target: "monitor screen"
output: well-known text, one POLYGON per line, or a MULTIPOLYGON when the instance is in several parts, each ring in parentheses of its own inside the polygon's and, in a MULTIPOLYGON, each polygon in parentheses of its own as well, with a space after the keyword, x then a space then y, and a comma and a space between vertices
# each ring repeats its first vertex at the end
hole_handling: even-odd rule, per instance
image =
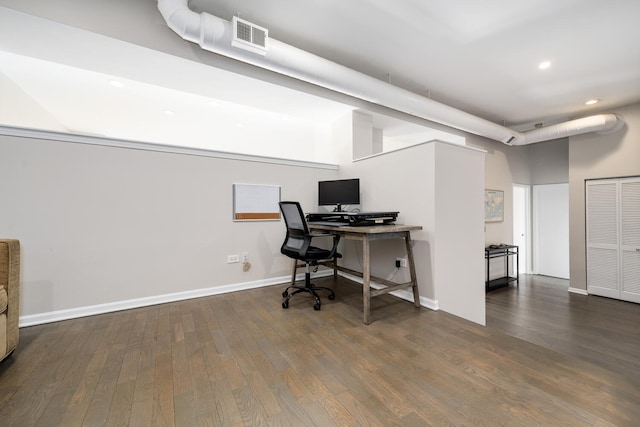
POLYGON ((341 205, 349 205, 360 204, 360 200, 359 179, 349 179, 326 181, 319 181, 318 186, 318 204, 321 206, 336 205, 338 210, 340 210, 341 205))

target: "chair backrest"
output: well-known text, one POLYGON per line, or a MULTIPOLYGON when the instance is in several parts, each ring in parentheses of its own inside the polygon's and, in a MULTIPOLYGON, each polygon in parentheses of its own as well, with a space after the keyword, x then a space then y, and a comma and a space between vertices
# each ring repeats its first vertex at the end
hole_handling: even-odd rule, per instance
POLYGON ((310 243, 310 239, 309 232, 302 208, 298 202, 288 201, 284 201, 279 203, 285 222, 287 230, 285 239, 281 248, 281 253, 290 257, 299 259, 305 255, 310 243))

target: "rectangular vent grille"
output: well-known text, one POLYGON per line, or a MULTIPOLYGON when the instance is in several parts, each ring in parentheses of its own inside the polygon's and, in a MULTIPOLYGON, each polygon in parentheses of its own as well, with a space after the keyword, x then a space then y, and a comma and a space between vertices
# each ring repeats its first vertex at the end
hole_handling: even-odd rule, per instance
POLYGON ((266 42, 267 38, 266 31, 255 27, 252 27, 252 43, 260 46, 264 48, 266 48, 266 42))
POLYGON ((247 42, 251 43, 252 39, 251 34, 252 33, 251 29, 251 25, 239 21, 237 22, 236 23, 236 37, 241 40, 247 42))
POLYGON ((232 22, 234 34, 233 35, 232 46, 246 50, 263 55, 267 53, 268 30, 234 16, 232 22))

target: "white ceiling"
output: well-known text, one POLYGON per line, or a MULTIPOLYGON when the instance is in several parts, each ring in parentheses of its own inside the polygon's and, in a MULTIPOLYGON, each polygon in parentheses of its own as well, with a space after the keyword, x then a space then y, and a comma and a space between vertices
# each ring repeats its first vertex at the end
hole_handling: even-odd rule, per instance
MULTIPOLYGON (((640 101, 640 26, 636 22, 640 12, 640 0, 595 1, 591 0, 458 0, 454 1, 384 0, 190 0, 193 11, 205 11, 229 21, 234 14, 268 29, 270 37, 449 105, 518 130, 527 130, 536 122, 552 123, 640 101), (538 70, 539 61, 551 60, 550 69, 538 70), (583 105, 590 98, 602 99, 595 107, 583 105)), ((1 19, 10 10, 0 8, 0 36, 0 72, 32 96, 71 131, 117 136, 137 130, 142 122, 148 131, 159 121, 158 136, 166 135, 171 119, 176 130, 179 117, 156 114, 158 110, 172 109, 171 104, 185 107, 185 117, 202 117, 202 108, 211 109, 210 100, 216 99, 236 108, 249 107, 238 114, 248 118, 261 110, 267 115, 258 121, 275 123, 274 117, 289 117, 300 123, 331 120, 350 108, 329 101, 153 51, 140 49, 69 27, 67 50, 55 49, 55 64, 48 55, 51 50, 44 20, 1 19), (71 40, 92 38, 93 48, 111 49, 118 59, 86 57, 86 48, 73 52, 71 40), (123 119, 118 131, 97 122, 98 113, 116 102, 123 119), (116 71, 119 77, 130 75, 126 91, 136 97, 123 99, 124 94, 104 85, 116 71), (35 43, 9 39, 30 26, 35 43), (69 105, 83 105, 84 115, 69 105), (242 92, 229 89, 239 87, 250 88, 242 92), (124 70, 126 63, 130 64, 129 75, 124 70), (93 100, 102 102, 92 107, 93 100)), ((194 123, 208 123, 206 118, 183 122, 194 132, 206 132, 210 127, 194 128, 194 123)), ((222 121, 230 125, 235 120, 226 115, 222 121)), ((61 37, 61 29, 56 27, 56 37, 61 37)))
POLYGON ((195 11, 205 11, 228 20, 235 15, 267 28, 271 37, 359 71, 413 91, 462 110, 510 127, 537 122, 552 122, 632 103, 640 100, 640 0, 483 0, 426 1, 422 0, 306 0, 190 0, 190 8, 195 11), (591 98, 602 99, 598 105, 589 107, 583 104, 591 98), (543 71, 538 69, 538 63, 551 60, 551 67, 543 71))

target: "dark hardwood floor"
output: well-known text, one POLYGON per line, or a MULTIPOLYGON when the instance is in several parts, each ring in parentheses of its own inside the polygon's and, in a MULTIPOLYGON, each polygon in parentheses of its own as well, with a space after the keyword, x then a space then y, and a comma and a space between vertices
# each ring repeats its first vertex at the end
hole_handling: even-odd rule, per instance
MULTIPOLYGON (((336 300, 323 299, 322 311, 314 311, 311 299, 294 297, 288 310, 280 308, 282 285, 36 326, 22 329, 20 345, 11 358, 0 364, 0 426, 199 426, 426 426, 430 425, 545 426, 636 426, 640 417, 640 383, 637 378, 584 359, 528 342, 497 330, 496 322, 516 325, 518 317, 504 308, 509 300, 518 305, 520 301, 506 293, 489 295, 491 327, 483 327, 442 312, 414 308, 412 304, 387 295, 372 300, 372 325, 363 325, 361 287, 345 280, 324 279, 316 281, 336 288, 336 300)), ((529 303, 531 312, 539 309, 551 324, 566 323, 566 338, 576 333, 571 327, 587 316, 578 313, 554 320, 554 309, 546 310, 529 303)), ((517 293, 524 294, 528 287, 522 285, 517 293)), ((538 293, 537 285, 526 292, 538 293)))
POLYGON ((587 361, 629 377, 640 383, 640 304, 589 295, 581 295, 568 292, 569 281, 545 276, 520 275, 520 286, 511 285, 488 293, 486 298, 487 326, 555 351, 587 361))

